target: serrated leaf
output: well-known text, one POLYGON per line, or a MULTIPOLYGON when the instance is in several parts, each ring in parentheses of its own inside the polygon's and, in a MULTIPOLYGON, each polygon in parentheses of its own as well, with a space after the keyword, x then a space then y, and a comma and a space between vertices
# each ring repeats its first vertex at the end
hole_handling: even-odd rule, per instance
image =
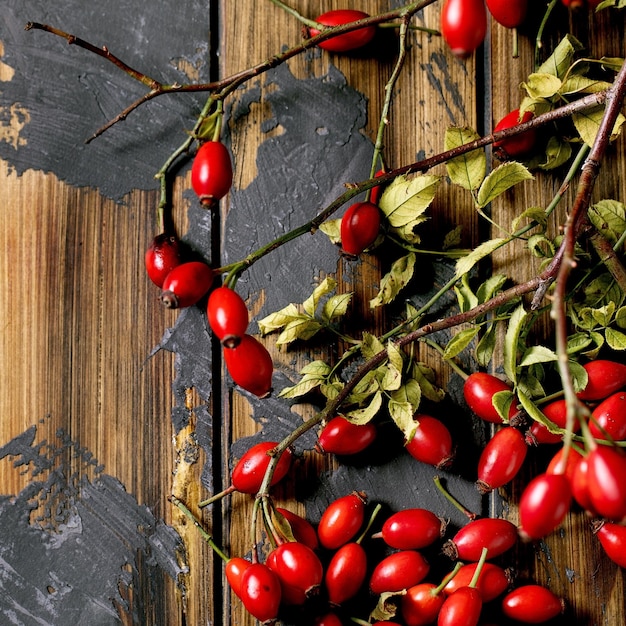
MULTIPOLYGON (((411 370, 411 376, 419 385, 421 396, 422 396, 433 402, 440 402, 445 396, 445 391, 433 383, 434 379, 433 370, 424 364, 422 363, 416 362, 411 370)), ((406 383, 408 387, 410 381, 406 383)))
POLYGON ((614 317, 614 321, 615 325, 622 329, 626 329, 626 307, 622 306, 616 312, 614 317))
POLYGON ((258 321, 259 332, 263 335, 279 330, 292 321, 301 317, 302 315, 294 304, 290 304, 277 312, 273 313, 258 321))
POLYGON ((341 244, 341 218, 337 219, 324 221, 319 227, 319 230, 328 236, 330 240, 333 244, 341 244))
MULTIPOLYGON (((452 182, 470 191, 477 189, 484 179, 486 172, 486 156, 483 148, 481 148, 449 160, 446 164, 447 173, 452 182)), ((480 135, 472 129, 467 127, 452 127, 447 129, 444 139, 444 150, 450 150, 479 139, 480 135)))
POLYGON ((571 355, 580 352, 592 344, 592 340, 589 334, 584 332, 577 332, 568 336, 567 345, 567 353, 571 355))
POLYGON ((396 390, 401 386, 402 380, 402 370, 397 368, 395 365, 390 362, 384 368, 384 375, 380 384, 381 388, 385 391, 392 391, 396 390))
POLYGON ((342 390, 345 385, 339 381, 335 381, 320 385, 320 392, 329 400, 334 400, 342 390))
POLYGON ((388 404, 388 410, 391 417, 396 425, 403 434, 405 441, 409 441, 414 437, 417 425, 413 418, 414 412, 412 406, 409 402, 398 402, 392 399, 389 399, 388 404))
POLYGON ((538 68, 537 73, 546 73, 551 74, 560 78, 564 78, 574 59, 575 53, 583 49, 583 46, 577 39, 570 35, 566 35, 559 43, 548 59, 538 68))
POLYGON ((544 346, 535 346, 527 349, 524 353, 519 364, 522 367, 526 367, 538 363, 557 361, 558 357, 554 351, 544 346))
POLYGON ((461 242, 461 236, 463 227, 460 223, 452 230, 447 233, 444 238, 442 245, 442 250, 447 250, 455 248, 460 246, 461 242))
POLYGON ((349 305, 352 297, 352 293, 346 293, 344 294, 337 294, 328 299, 323 308, 322 313, 322 319, 327 323, 331 323, 337 320, 346 314, 349 305))
POLYGON ((382 305, 387 304, 394 300, 399 293, 407 284, 412 277, 414 272, 416 257, 415 253, 411 252, 393 262, 389 272, 382 278, 379 293, 374 298, 370 300, 370 308, 375 308, 382 305))
POLYGON ((370 402, 366 407, 349 411, 345 414, 348 419, 355 424, 360 425, 365 424, 372 420, 378 413, 382 405, 382 394, 379 390, 373 396, 370 402))
POLYGON ((381 352, 385 350, 384 344, 375 336, 369 333, 365 332, 363 335, 361 345, 361 353, 365 359, 369 359, 381 352))
POLYGON ((387 352, 390 366, 391 365, 400 372, 404 371, 403 370, 404 364, 404 359, 403 354, 401 350, 394 341, 389 341, 387 345, 387 352))
POLYGON ((397 228, 411 223, 426 210, 434 198, 441 177, 433 175, 417 175, 410 178, 403 176, 396 177, 384 191, 379 202, 379 207, 386 217, 390 225, 397 228))
POLYGON ((524 165, 515 161, 511 161, 502 164, 496 168, 485 178, 478 191, 476 203, 479 208, 483 208, 500 195, 515 185, 526 180, 535 178, 524 165))
POLYGON ((531 223, 535 222, 537 224, 543 227, 545 227, 547 223, 547 216, 544 209, 540 207, 530 207, 525 210, 512 221, 512 230, 514 231, 518 230, 522 221, 527 220, 531 223))
POLYGON ((542 368, 541 364, 535 364, 529 368, 522 370, 521 374, 518 378, 516 389, 525 393, 531 397, 545 397, 546 393, 544 388, 541 383, 540 378, 532 373, 532 368, 542 368))
POLYGON ((589 207, 588 214, 591 222, 598 231, 614 245, 626 230, 626 212, 624 204, 615 200, 602 200, 589 207))
POLYGON ((605 338, 608 345, 611 349, 618 351, 622 351, 626 350, 626 334, 610 327, 605 329, 605 338))
POLYGON ((303 367, 300 372, 303 375, 309 375, 314 376, 325 377, 330 374, 331 370, 330 365, 325 362, 321 360, 316 360, 307 364, 303 367))
POLYGON ((276 346, 286 345, 297 340, 301 340, 305 341, 311 338, 324 327, 319 322, 308 317, 303 317, 293 320, 286 325, 276 340, 276 346))
POLYGON ((587 386, 588 382, 588 374, 585 368, 581 365, 575 361, 570 361, 569 366, 570 374, 574 389, 575 392, 580 392, 587 386))
POLYGON ((527 81, 521 84, 530 97, 534 99, 546 98, 550 98, 559 92, 562 87, 562 83, 559 77, 551 73, 541 72, 537 72, 529 75, 527 81))
POLYGON ((303 306, 304 311, 310 316, 313 317, 317 308, 319 302, 322 297, 335 290, 337 284, 336 280, 330 277, 326 277, 313 291, 311 295, 304 301, 303 306))
POLYGON ((566 80, 559 91, 560 95, 583 94, 596 93, 607 89, 612 85, 607 82, 589 78, 578 74, 571 74, 566 80))
MULTIPOLYGON (((604 105, 599 105, 581 112, 573 113, 572 120, 583 142, 590 146, 594 143, 604 115, 605 109, 604 105)), ((610 140, 615 140, 619 134, 622 126, 626 120, 623 114, 619 113, 611 133, 610 140)))
POLYGON ((542 114, 549 112, 553 107, 551 102, 542 98, 532 98, 528 96, 523 98, 519 108, 521 117, 525 112, 532 112, 535 117, 542 114))
POLYGON ((295 398, 303 396, 309 393, 321 385, 321 384, 324 379, 323 377, 305 377, 295 385, 283 388, 278 394, 278 397, 287 398, 295 398))
POLYGON ((482 243, 473 250, 466 256, 457 260, 455 268, 455 276, 457 280, 461 278, 471 270, 478 262, 492 253, 507 242, 509 239, 501 238, 495 238, 482 243))
POLYGON ((390 396, 394 401, 399 403, 408 402, 412 407, 413 413, 416 412, 421 402, 422 396, 422 390, 420 385, 416 379, 410 379, 396 390, 391 393, 390 396))
POLYGON ((558 168, 567 162, 571 158, 572 152, 572 148, 570 143, 553 136, 548 141, 546 145, 545 152, 546 160, 540 164, 541 168, 547 171, 558 168))
POLYGON ((517 378, 517 356, 519 344, 519 339, 525 323, 527 314, 522 304, 515 309, 510 318, 505 336, 505 340, 503 350, 503 363, 504 371, 509 380, 516 384, 517 378))
POLYGON ((475 338, 479 331, 479 326, 468 328, 457 332, 447 344, 443 354, 443 359, 452 359, 462 352, 475 338))
POLYGON ((615 302, 610 302, 605 306, 598 308, 592 310, 592 314, 594 318, 599 326, 608 326, 610 323, 615 311, 615 302))
POLYGON ((598 354, 604 345, 605 342, 604 335, 595 331, 590 332, 590 336, 593 342, 594 348, 585 350, 582 354, 591 360, 597 358, 598 354))
POLYGON ((501 274, 497 274, 490 277, 479 286, 476 293, 479 303, 483 303, 490 299, 500 291, 508 279, 507 275, 501 274))
POLYGON ((460 282, 453 287, 458 301, 460 311, 465 312, 475 307, 478 303, 478 299, 468 284, 468 273, 462 277, 460 282))
POLYGON ((542 258, 552 258, 556 250, 555 247, 554 242, 543 234, 537 234, 529 237, 528 239, 527 246, 529 250, 535 257, 542 258))

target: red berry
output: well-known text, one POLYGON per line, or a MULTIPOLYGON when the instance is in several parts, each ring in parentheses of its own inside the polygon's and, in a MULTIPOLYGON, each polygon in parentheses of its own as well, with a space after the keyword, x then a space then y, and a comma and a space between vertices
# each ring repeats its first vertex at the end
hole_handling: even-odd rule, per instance
POLYGON ((486 0, 487 7, 489 12, 496 21, 507 28, 516 28, 524 22, 527 13, 528 5, 528 0, 486 0))
POLYGON ((600 515, 610 520, 621 521, 626 515, 626 471, 626 455, 620 450, 607 446, 599 445, 589 452, 586 458, 588 466, 587 473, 587 481, 589 496, 594 509, 600 515))
POLYGON ((321 429, 316 447, 321 453, 330 453, 340 455, 350 455, 359 453, 368 447, 377 438, 377 429, 374 423, 370 422, 362 425, 355 424, 340 415, 332 419, 321 429))
MULTIPOLYGON (((375 186, 370 189, 370 194, 369 201, 373 204, 378 205, 381 196, 384 190, 385 184, 380 184, 375 186)), ((384 169, 380 169, 382 170, 377 171, 375 175, 376 178, 381 176, 386 173, 384 169)))
POLYGON ((369 585, 371 592, 377 595, 388 592, 398 592, 420 583, 427 575, 431 566, 420 552, 413 550, 403 550, 391 554, 380 561, 374 569, 371 575, 369 585))
POLYGON ((590 9, 595 9, 599 5, 602 0, 562 0, 563 5, 574 11, 577 11, 587 7, 590 9))
MULTIPOLYGON (((271 459, 268 453, 276 448, 278 442, 270 441, 265 441, 253 445, 238 461, 233 469, 231 482, 236 491, 249 494, 257 494, 271 459)), ((277 464, 271 480, 272 487, 285 477, 291 466, 292 456, 290 449, 286 449, 282 454, 277 464)))
MULTIPOLYGON (((328 51, 337 52, 345 52, 362 47, 369 43, 374 37, 376 33, 376 26, 366 26, 361 28, 330 38, 318 44, 318 47, 328 51)), ((369 14, 358 10, 343 9, 329 11, 319 16, 316 20, 316 22, 328 27, 332 27, 339 26, 360 20, 369 17, 369 14)), ((309 35, 312 37, 318 35, 321 31, 315 28, 309 28, 309 35)))
POLYGON ((626 385, 626 365, 614 361, 598 359, 584 364, 583 367, 586 371, 588 376, 588 381, 586 387, 577 394, 578 398, 584 401, 592 401, 604 399, 616 392, 626 385))
MULTIPOLYGON (((498 140, 493 142, 494 153, 501 159, 516 158, 527 154, 532 151, 537 141, 537 131, 534 129, 530 129, 516 135, 498 140)), ((503 117, 494 127, 494 133, 508 129, 529 121, 535 115, 530 111, 526 111, 521 115, 519 109, 515 109, 503 117)))
POLYGON ((176 266, 165 277, 162 287, 161 300, 165 307, 174 309, 188 307, 197 303, 209 290, 214 278, 213 270, 204 262, 196 261, 190 261, 176 266))
POLYGON ((321 545, 328 549, 336 549, 348 542, 354 537, 363 524, 366 498, 365 494, 354 492, 345 496, 336 499, 328 505, 321 516, 317 531, 321 545))
POLYGON ((423 463, 429 464, 439 469, 444 469, 450 466, 454 457, 453 441, 450 432, 443 422, 429 415, 418 414, 413 417, 418 422, 418 426, 412 439, 405 446, 412 457, 423 463))
POLYGON ((367 571, 367 554, 359 542, 349 542, 338 549, 331 559, 327 567, 324 581, 330 603, 337 607, 355 596, 361 588, 365 579, 367 571))
POLYGON ((530 481, 523 490, 519 505, 520 525, 520 532, 523 537, 534 540, 539 539, 553 532, 563 520, 570 508, 572 496, 569 480, 564 474, 549 474, 545 473, 537 476, 530 481))
POLYGON ((374 204, 370 202, 359 202, 350 206, 341 218, 340 233, 342 250, 347 254, 357 256, 374 243, 379 234, 381 219, 380 209, 374 204))
POLYGON ((504 553, 515 545, 518 535, 517 527, 508 520, 496 518, 480 518, 469 522, 456 533, 453 538, 444 544, 444 552, 454 560, 459 559, 465 561, 479 561, 484 547, 488 550, 487 558, 492 559, 504 553))
POLYGON ((243 573, 241 582, 240 597, 247 611, 259 621, 270 623, 277 618, 281 600, 281 587, 279 579, 271 569, 262 563, 252 563, 243 573))
POLYGON ((293 536, 296 541, 303 543, 308 546, 314 551, 319 547, 319 543, 316 530, 308 520, 293 512, 280 507, 276 507, 276 512, 282 516, 289 525, 293 536))
POLYGON ((482 609, 483 601, 479 590, 474 587, 466 586, 458 589, 451 595, 446 598, 440 610, 437 621, 437 626, 477 626, 482 609))
MULTIPOLYGON (((495 393, 506 391, 512 391, 511 387, 499 378, 493 375, 483 372, 475 372, 470 374, 464 383, 463 389, 464 397, 469 407, 477 416, 483 420, 491 423, 502 424, 503 420, 494 407, 492 399, 495 393)), ((509 411, 509 419, 517 412, 513 402, 509 411)))
POLYGON ((181 247, 179 239, 174 235, 165 232, 156 236, 151 243, 145 254, 145 265, 147 273, 150 279, 156 286, 161 287, 166 277, 172 269, 182 263, 181 247))
POLYGON ((435 622, 445 599, 444 594, 438 591, 438 587, 434 583, 424 582, 413 586, 407 589, 405 594, 401 595, 401 611, 403 619, 407 626, 427 626, 435 622))
POLYGON ((604 400, 593 410, 589 424, 589 429, 593 437, 600 439, 607 439, 607 437, 615 441, 626 440, 626 392, 618 392, 613 394, 604 400))
POLYGON ((484 0, 444 0, 440 15, 441 31, 444 40, 454 54, 460 58, 465 58, 471 55, 481 44, 485 37, 487 29, 487 13, 484 0))
POLYGON ((620 524, 603 521, 599 527, 594 530, 607 556, 620 567, 626 568, 626 526, 620 524))
POLYGON ((388 546, 398 549, 407 550, 424 548, 432 544, 443 536, 446 526, 446 522, 427 509, 419 508, 412 508, 396 512, 385 521, 382 527, 380 535, 388 546))
POLYGON ((316 617, 314 621, 314 626, 343 626, 343 623, 337 614, 333 612, 329 612, 325 614, 317 617, 316 617))
POLYGON ((227 562, 225 566, 225 573, 228 584, 234 593, 239 597, 241 597, 241 589, 243 573, 252 563, 246 559, 239 557, 232 557, 227 562))
POLYGON ((502 611, 506 617, 528 624, 543 623, 561 614, 563 610, 563 601, 548 589, 540 585, 528 584, 517 588, 507 594, 502 601, 502 611))
POLYGON ((261 398, 268 396, 272 388, 273 363, 272 358, 265 346, 254 337, 245 333, 236 347, 224 349, 224 360, 229 373, 234 382, 242 388, 261 398))
POLYGON ((249 314, 245 303, 241 296, 234 290, 224 286, 220 286, 211 292, 207 304, 207 315, 209 324, 212 330, 225 347, 232 348, 237 346, 246 332, 249 321, 249 314))
MULTIPOLYGON (((476 587, 480 591, 483 602, 490 602, 502 594, 510 586, 510 575, 502 567, 486 561, 482 566, 476 587)), ((452 580, 449 581, 444 588, 444 593, 449 594, 453 593, 458 589, 469 585, 478 566, 478 562, 465 564, 461 567, 452 580)))
POLYGON ((546 473, 549 474, 563 474, 567 477, 571 484, 576 467, 579 462, 583 457, 576 449, 572 448, 569 449, 566 459, 565 458, 565 448, 561 447, 554 455, 547 466, 546 473))
POLYGON ((283 604, 300 605, 318 592, 324 574, 322 565, 319 558, 313 550, 305 544, 297 542, 286 542, 274 549, 268 557, 268 565, 279 578, 281 584, 283 604))
POLYGON ((528 447, 523 434, 517 429, 510 426, 506 426, 497 431, 487 444, 481 453, 478 464, 478 478, 477 485, 481 493, 487 493, 508 483, 517 475, 525 459, 528 447))
POLYGON ((191 173, 191 185, 203 205, 207 205, 219 200, 227 194, 231 187, 233 176, 231 158, 227 148, 220 141, 207 141, 202 144, 194 157, 191 173))
POLYGON ((569 481, 573 498, 584 510, 590 513, 596 514, 589 492, 588 477, 588 461, 586 457, 581 457, 578 461, 576 465, 569 481))

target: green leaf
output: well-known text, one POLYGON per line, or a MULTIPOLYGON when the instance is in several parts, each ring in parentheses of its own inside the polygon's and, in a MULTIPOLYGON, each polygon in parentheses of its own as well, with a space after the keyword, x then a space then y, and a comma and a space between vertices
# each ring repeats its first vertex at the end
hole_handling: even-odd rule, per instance
POLYGON ((358 425, 362 425, 367 423, 373 419, 378 413, 382 405, 382 394, 379 390, 373 396, 370 402, 366 407, 349 411, 345 413, 345 416, 352 422, 358 425))
POLYGON ((379 206, 392 227, 402 227, 414 222, 417 217, 423 214, 433 200, 441 177, 432 175, 416 175, 409 179, 407 176, 396 177, 384 191, 379 202, 379 206))
POLYGON ((548 171, 559 167, 563 165, 571 158, 572 152, 572 148, 570 143, 566 141, 562 141, 559 137, 551 136, 546 145, 545 152, 546 160, 540 164, 541 168, 548 171))
POLYGON ((493 170, 485 179, 479 188, 476 203, 479 208, 483 208, 500 195, 515 185, 525 180, 533 179, 534 177, 524 165, 515 161, 512 161, 502 164, 493 170))
POLYGON ((320 386, 320 390, 323 395, 329 400, 334 400, 344 387, 344 384, 339 381, 333 381, 333 382, 322 384, 320 386))
POLYGON ((584 367, 578 363, 574 361, 570 361, 569 366, 570 374, 574 389, 575 393, 581 391, 587 386, 588 382, 588 374, 584 367))
POLYGON ((609 325, 612 319, 615 312, 615 302, 609 302, 608 304, 602 307, 594 309, 591 311, 594 318, 599 326, 605 327, 609 325))
MULTIPOLYGON (((453 158, 446 163, 447 174, 452 182, 470 191, 478 188, 484 179, 486 172, 486 157, 483 147, 460 156, 453 158)), ((479 139, 480 135, 472 129, 467 127, 462 128, 458 127, 452 127, 447 129, 444 140, 444 150, 450 150, 479 139)))
MULTIPOLYGON (((434 374, 433 369, 422 363, 416 362, 411 369, 411 377, 419 386, 421 395, 429 400, 433 402, 440 402, 445 396, 445 391, 434 384, 434 374)), ((410 380, 407 383, 407 387, 409 387, 410 380)))
POLYGON ((516 396, 511 390, 503 390, 493 394, 492 399, 492 404, 504 422, 508 424, 509 418, 510 408, 516 396))
POLYGON ((594 331, 589 333, 593 342, 594 348, 586 350, 582 353, 589 359, 592 360, 597 358, 599 352, 604 345, 605 342, 604 335, 598 332, 594 331))
POLYGON ((552 350, 544 346, 535 346, 527 349, 524 353, 520 361, 519 366, 524 367, 529 366, 533 364, 556 361, 558 360, 556 353, 552 350))
POLYGON ((550 98, 556 94, 561 90, 562 84, 561 80, 555 75, 551 73, 539 72, 529 74, 527 81, 521 84, 531 98, 535 99, 544 98, 550 98))
POLYGON ((309 393, 313 390, 321 385, 325 380, 325 376, 305 375, 296 385, 283 388, 278 394, 279 397, 288 398, 294 398, 303 396, 309 393))
POLYGON ((313 317, 317 308, 319 302, 322 297, 336 289, 337 281, 330 277, 326 277, 313 291, 311 295, 304 301, 303 306, 304 311, 310 316, 313 317))
POLYGON ((442 250, 447 250, 459 247, 461 243, 461 235, 463 228, 462 224, 458 224, 455 228, 447 233, 444 238, 442 245, 442 250))
POLYGON ((517 380, 517 356, 519 345, 519 340, 526 320, 527 314, 522 304, 515 309, 510 318, 505 337, 503 352, 503 365, 506 376, 515 384, 517 380))
POLYGON ((592 344, 592 340, 589 333, 581 332, 577 332, 568 336, 567 347, 567 353, 571 355, 580 352, 592 344))
POLYGON ((490 323, 485 334, 480 339, 476 347, 475 355, 478 365, 482 367, 487 368, 492 359, 496 344, 497 338, 496 332, 497 328, 496 323, 490 323))
POLYGON ((323 378, 329 375, 331 371, 331 367, 325 362, 321 360, 316 360, 307 364, 301 369, 300 374, 305 375, 317 376, 323 378))
POLYGON ((553 107, 551 102, 543 98, 532 98, 527 96, 523 98, 519 108, 521 116, 528 111, 532 112, 536 118, 536 116, 549 112, 553 107))
POLYGON ((476 293, 478 300, 478 302, 483 303, 490 299, 500 291, 508 279, 507 275, 501 274, 497 274, 492 276, 480 285, 476 293))
POLYGON ((503 238, 495 238, 482 243, 466 256, 457 260, 455 270, 455 276, 457 280, 461 278, 471 270, 478 262, 492 253, 510 240, 503 238))
POLYGON ((261 334, 264 335, 274 331, 279 330, 292 321, 302 317, 302 315, 294 304, 290 304, 277 312, 273 313, 258 321, 258 326, 261 334))
POLYGON ((402 381, 402 374, 404 363, 402 354, 394 342, 390 341, 387 348, 388 358, 388 364, 386 368, 385 375, 381 384, 382 389, 386 391, 393 391, 399 389, 402 381))
POLYGON ((365 359, 369 359, 381 352, 385 350, 385 347, 381 341, 375 336, 371 334, 366 332, 363 336, 361 344, 361 353, 365 359))
POLYGON ((548 430, 550 432, 554 434, 562 434, 564 430, 555 425, 539 408, 524 392, 518 390, 518 398, 525 412, 535 421, 545 426, 548 430))
POLYGON ((337 320, 345 315, 352 298, 352 293, 346 293, 344 294, 337 294, 328 299, 323 308, 321 317, 324 322, 331 323, 337 320))
POLYGON ((622 351, 626 350, 626 334, 623 333, 610 327, 605 329, 605 338, 607 343, 611 349, 618 351, 622 351))
POLYGON ((601 200, 589 208, 588 214, 591 222, 598 231, 614 245, 626 230, 626 212, 624 203, 614 200, 601 200))
POLYGON ((341 244, 341 235, 340 231, 341 225, 341 218, 337 219, 324 221, 319 227, 319 230, 326 234, 330 240, 334 244, 341 244))
POLYGON ((531 224, 535 223, 543 227, 545 227, 547 223, 547 216, 544 209, 540 207, 530 207, 525 210, 512 221, 512 230, 514 231, 518 230, 523 220, 528 220, 531 224))
POLYGON ((290 321, 284 328, 276 340, 276 346, 286 345, 297 340, 308 340, 324 327, 317 321, 306 316, 302 316, 297 319, 290 321))
POLYGON ((538 68, 537 73, 543 74, 548 73, 563 79, 574 59, 575 53, 583 49, 583 46, 577 39, 570 35, 566 35, 557 46, 554 51, 546 61, 538 68))
POLYGON ((563 84, 559 92, 561 95, 584 94, 596 93, 607 89, 612 85, 607 82, 589 78, 578 74, 570 74, 570 75, 563 84))
POLYGON ((412 405, 408 402, 398 402, 392 399, 388 399, 388 410, 391 417, 397 426, 403 434, 405 440, 410 441, 414 435, 417 427, 413 417, 414 413, 412 405))
MULTIPOLYGON (((572 114, 572 120, 581 138, 587 145, 592 146, 595 141, 601 123, 605 112, 605 105, 598 105, 598 106, 572 114)), ((611 133, 610 141, 612 141, 616 139, 620 132, 623 124, 626 120, 626 118, 620 113, 617 118, 611 133)))
POLYGON ((448 343, 444 351, 443 356, 444 359, 451 359, 455 357, 466 348, 467 348, 479 332, 479 326, 475 326, 457 332, 448 343))
POLYGON ((626 329, 626 307, 622 306, 616 311, 614 318, 614 322, 619 328, 626 329))
POLYGON ((416 257, 415 253, 412 252, 394 261, 389 272, 381 279, 381 284, 379 292, 376 297, 370 300, 370 308, 375 308, 382 305, 387 304, 394 300, 399 293, 407 284, 412 277, 414 272, 416 257))
POLYGON ((468 283, 469 279, 468 273, 461 278, 460 284, 455 285, 454 288, 459 306, 461 312, 465 312, 475 307, 478 303, 478 299, 471 289, 468 283))
POLYGON ((391 393, 390 396, 395 402, 402 403, 409 403, 412 407, 413 414, 415 413, 420 405, 422 397, 422 390, 417 380, 413 379, 409 379, 396 390, 391 393))
POLYGON ((552 240, 542 234, 537 234, 529 237, 528 239, 527 246, 529 250, 535 257, 542 258, 552 258, 554 255, 556 250, 552 240))

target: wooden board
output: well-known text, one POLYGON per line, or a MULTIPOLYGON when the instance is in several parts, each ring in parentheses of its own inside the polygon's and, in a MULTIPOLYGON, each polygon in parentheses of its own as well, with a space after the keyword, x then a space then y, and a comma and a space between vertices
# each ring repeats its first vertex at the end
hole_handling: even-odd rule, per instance
MULTIPOLYGON (((233 388, 199 307, 180 312, 164 310, 143 271, 143 253, 154 235, 158 193, 150 176, 193 123, 203 97, 143 109, 86 149, 83 128, 96 128, 142 90, 121 80, 106 91, 118 69, 42 33, 17 34, 28 19, 66 19, 55 26, 108 47, 145 72, 170 76, 172 66, 189 80, 230 75, 265 60, 302 39, 297 20, 269 2, 189 3, 185 11, 155 17, 149 3, 122 0, 103 15, 78 3, 73 17, 11 2, 0 42, 3 115, 0 202, 5 209, 0 249, 0 274, 5 293, 1 303, 0 376, 0 511, 7 562, 21 562, 22 588, 1 587, 0 612, 16 612, 27 625, 38 593, 41 623, 63 625, 80 608, 81 624, 254 624, 238 600, 227 593, 222 565, 193 526, 166 499, 172 492, 186 502, 230 555, 248 553, 251 498, 238 494, 200 512, 196 503, 228 485, 231 465, 252 440, 280 437, 316 411, 314 406, 259 399, 233 388), (49 157, 58 124, 50 103, 60 108, 72 96, 103 106, 100 119, 86 122, 83 116, 60 115, 65 149, 49 157), (38 90, 42 69, 62 77, 54 92, 38 90), (169 120, 162 126, 143 125, 163 115, 169 120), (166 31, 173 50, 168 53, 160 34, 166 31), (102 182, 112 162, 120 169, 102 182), (126 187, 135 167, 139 182, 126 187), (30 59, 39 74, 29 77, 30 59), (147 20, 146 31, 131 27, 147 20)), ((174 218, 186 241, 214 265, 233 262, 287 230, 307 221, 352 183, 366 178, 387 82, 395 59, 395 34, 388 31, 363 54, 341 56, 312 50, 252 80, 228 100, 225 134, 236 164, 234 188, 218 215, 197 207, 184 167, 173 187, 174 218)), ((453 59, 440 37, 411 32, 407 62, 394 94, 383 152, 391 168, 440 152, 448 125, 469 126, 484 131, 521 100, 520 84, 533 68, 533 29, 521 34, 519 59, 510 58, 510 33, 493 23, 484 50, 465 61, 453 59)), ((237 285, 256 320, 292 302, 301 302, 327 274, 339 279, 338 292, 354 291, 352 314, 359 331, 383 332, 399 310, 371 313, 368 304, 391 260, 383 254, 365 255, 360 262, 342 258, 321 232, 277 250, 244 274, 237 285)), ((557 624, 613 625, 625 615, 623 571, 603 557, 582 513, 573 512, 560 531, 537 545, 519 545, 513 563, 521 579, 546 583, 567 601, 568 612, 557 624)), ((390 509, 411 505, 431 508, 457 526, 464 522, 432 486, 433 470, 413 465, 400 453, 343 465, 312 452, 313 435, 299 443, 292 480, 276 491, 277 501, 317 520, 326 501, 358 488, 390 509)), ((624 12, 571 16, 559 6, 545 46, 569 29, 588 44, 590 55, 624 56, 624 12)), ((431 233, 444 233, 463 223, 462 243, 469 248, 490 234, 467 192, 445 185, 431 208, 431 233)), ((535 454, 522 478, 490 501, 481 501, 473 487, 473 466, 455 466, 444 478, 468 507, 503 510, 514 522, 521 483, 546 460, 535 454)), ((294 382, 302 365, 314 358, 334 358, 346 345, 314 345, 277 350, 272 335, 264 340, 276 361, 275 390, 294 382)), ((518 206, 547 206, 560 182, 559 176, 543 175, 493 203, 493 220, 507 224, 518 206)), ((417 357, 434 368, 449 397, 444 406, 451 420, 470 424, 460 393, 460 380, 430 347, 419 344, 417 357)), ((623 179, 626 162, 623 138, 612 148, 595 191, 596 198, 625 199, 616 182, 623 179)), ((508 270, 520 281, 533 272, 519 246, 497 255, 493 272, 508 270)), ((451 265, 425 259, 420 269, 439 286, 450 276, 451 265)), ((476 425, 456 427, 473 444, 470 459, 487 433, 476 425)), ((437 3, 416 17, 417 24, 439 28, 437 3)), ((303 15, 315 16, 321 3, 303 0, 294 4, 303 15)), ((358 7, 375 14, 394 3, 366 0, 358 7)), ((422 303, 434 287, 415 284, 414 302, 422 303)), ((553 227, 561 224, 574 192, 571 188, 553 227)), ((324 9, 342 6, 333 0, 324 9)))

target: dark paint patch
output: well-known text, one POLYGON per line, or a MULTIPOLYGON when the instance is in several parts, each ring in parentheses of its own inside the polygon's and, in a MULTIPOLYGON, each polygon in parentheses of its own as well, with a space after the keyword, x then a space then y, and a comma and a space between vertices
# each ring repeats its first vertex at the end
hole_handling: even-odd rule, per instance
POLYGON ((43 625, 86 624, 102 626, 125 624, 163 623, 162 587, 168 577, 180 582, 185 571, 183 542, 175 530, 153 515, 148 507, 140 505, 115 478, 106 474, 91 453, 62 432, 58 432, 58 442, 36 442, 36 426, 0 447, 0 459, 11 459, 15 468, 29 473, 32 482, 18 494, 0 498, 0 564, 0 621, 4 624, 43 625))
POLYGON ((27 122, 21 130, 19 148, 0 140, 0 155, 20 174, 29 169, 51 172, 70 185, 98 188, 103 195, 120 201, 130 190, 156 188, 155 174, 167 158, 186 138, 184 130, 192 125, 194 114, 200 110, 204 99, 203 94, 163 96, 143 105, 125 120, 88 145, 84 143, 98 128, 116 116, 127 106, 147 92, 146 88, 103 59, 43 31, 24 31, 28 21, 47 23, 98 45, 104 45, 129 65, 167 84, 207 81, 209 76, 207 39, 208 19, 206 2, 197 0, 181 3, 176 8, 176 19, 172 20, 170 11, 154 9, 154 3, 148 0, 111 0, 105 3, 93 0, 69 0, 51 3, 44 0, 4 0, 0 23, 0 41, 5 45, 2 62, 14 69, 13 80, 0 84, 0 124, 7 126, 12 105, 26 112, 27 122), (197 81, 193 81, 180 68, 181 58, 197 69, 197 81))

